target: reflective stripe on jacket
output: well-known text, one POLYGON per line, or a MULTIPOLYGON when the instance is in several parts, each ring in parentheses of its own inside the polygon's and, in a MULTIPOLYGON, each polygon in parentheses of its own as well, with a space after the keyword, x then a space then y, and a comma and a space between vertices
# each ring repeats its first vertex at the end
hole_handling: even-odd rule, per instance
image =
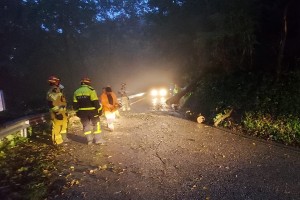
POLYGON ((74 93, 73 102, 73 108, 76 110, 92 110, 97 109, 97 111, 100 107, 100 106, 96 91, 95 90, 93 87, 86 85, 81 85, 81 87, 77 89, 74 93))
POLYGON ((65 109, 67 104, 66 101, 66 100, 63 94, 57 86, 52 86, 47 93, 47 97, 48 103, 50 110, 54 112, 58 112, 60 108, 64 108, 65 109))

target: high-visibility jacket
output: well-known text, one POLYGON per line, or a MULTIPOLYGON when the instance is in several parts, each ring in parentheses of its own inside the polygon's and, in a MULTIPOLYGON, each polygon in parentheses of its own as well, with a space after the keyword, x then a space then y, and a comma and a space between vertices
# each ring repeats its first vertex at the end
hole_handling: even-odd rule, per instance
POLYGON ((102 93, 100 97, 101 103, 103 107, 103 111, 105 112, 106 111, 114 112, 113 111, 117 110, 119 104, 118 103, 117 97, 116 96, 114 92, 109 92, 109 94, 106 93, 102 93), (110 102, 107 95, 108 95, 110 94, 112 98, 112 102, 110 102))
POLYGON ((101 110, 101 107, 99 103, 99 98, 98 100, 97 94, 94 88, 88 85, 81 85, 81 87, 77 89, 74 93, 73 102, 73 106, 74 110, 97 110, 101 110))
POLYGON ((61 108, 65 109, 67 104, 66 101, 65 97, 58 86, 52 86, 47 93, 47 99, 49 107, 52 112, 57 112, 62 109, 61 108))
POLYGON ((66 111, 66 104, 67 106, 66 100, 62 92, 58 86, 52 86, 47 93, 47 99, 50 110, 51 119, 52 123, 52 140, 54 144, 58 145, 62 143, 63 143, 63 138, 62 134, 66 135, 67 131, 67 123, 68 123, 66 111))

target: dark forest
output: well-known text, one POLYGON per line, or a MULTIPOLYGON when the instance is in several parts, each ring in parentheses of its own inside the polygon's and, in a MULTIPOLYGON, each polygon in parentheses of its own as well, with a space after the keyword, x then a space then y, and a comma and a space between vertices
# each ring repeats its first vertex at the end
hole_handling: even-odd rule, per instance
POLYGON ((96 90, 100 92, 102 87, 108 85, 116 88, 125 81, 132 92, 142 91, 150 85, 158 83, 177 83, 183 87, 196 80, 197 86, 191 93, 186 105, 196 113, 203 113, 211 122, 232 108, 234 114, 220 125, 227 127, 244 129, 254 134, 290 143, 299 143, 300 121, 298 117, 300 113, 299 87, 300 79, 299 69, 300 65, 300 2, 296 0, 167 0, 132 0, 128 1, 84 0, 2 0, 0 4, 0 89, 4 92, 7 110, 6 115, 24 115, 46 108, 45 95, 48 87, 47 78, 52 74, 60 77, 65 88, 66 94, 70 102, 74 90, 79 86, 81 77, 90 77, 96 90))

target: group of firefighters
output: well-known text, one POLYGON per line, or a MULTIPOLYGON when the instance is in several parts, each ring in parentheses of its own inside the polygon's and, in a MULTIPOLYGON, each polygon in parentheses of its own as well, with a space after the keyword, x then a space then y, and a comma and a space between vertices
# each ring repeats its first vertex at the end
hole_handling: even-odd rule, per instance
MULTIPOLYGON (((73 99, 73 107, 83 126, 83 132, 86 137, 88 146, 94 142, 97 144, 104 144, 105 142, 100 133, 101 133, 100 116, 104 113, 108 127, 112 132, 114 129, 114 120, 119 114, 118 110, 121 106, 124 112, 130 110, 129 100, 126 89, 126 84, 122 83, 121 89, 119 93, 121 97, 121 103, 119 103, 116 95, 110 86, 102 88, 102 94, 98 97, 96 90, 91 85, 91 80, 87 77, 81 79, 81 86, 74 92, 73 99)), ((50 76, 48 80, 50 87, 47 93, 47 99, 50 111, 52 126, 52 139, 54 145, 59 145, 70 140, 67 137, 67 126, 68 124, 67 105, 66 99, 63 92, 64 87, 61 84, 61 80, 55 76, 50 76)))

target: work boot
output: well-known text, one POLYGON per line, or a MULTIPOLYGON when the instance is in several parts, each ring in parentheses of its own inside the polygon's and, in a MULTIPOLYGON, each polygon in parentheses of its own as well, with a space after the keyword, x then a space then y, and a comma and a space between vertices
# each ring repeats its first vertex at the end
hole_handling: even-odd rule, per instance
POLYGON ((67 138, 67 134, 65 133, 61 134, 62 136, 63 142, 66 143, 70 142, 71 141, 67 138))
POLYGON ((88 145, 91 145, 93 142, 93 136, 91 134, 87 134, 89 135, 86 135, 88 145))
POLYGON ((112 123, 110 123, 109 122, 108 127, 110 130, 110 131, 114 131, 114 124, 112 123))
POLYGON ((107 142, 105 140, 101 138, 100 134, 95 134, 94 139, 95 139, 95 143, 98 144, 104 144, 107 142))
POLYGON ((105 145, 106 143, 107 142, 103 139, 100 139, 96 141, 95 144, 105 145))

